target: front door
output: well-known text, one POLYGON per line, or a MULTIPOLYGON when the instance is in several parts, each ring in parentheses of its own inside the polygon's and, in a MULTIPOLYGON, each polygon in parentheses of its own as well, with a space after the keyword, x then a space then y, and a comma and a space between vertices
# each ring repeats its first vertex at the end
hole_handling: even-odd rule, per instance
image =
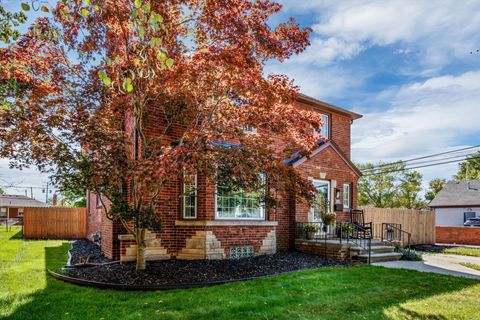
POLYGON ((330 181, 324 180, 312 180, 313 184, 317 191, 316 199, 314 205, 310 211, 310 221, 316 222, 320 222, 322 221, 321 217, 322 213, 326 213, 329 211, 330 201, 330 181))

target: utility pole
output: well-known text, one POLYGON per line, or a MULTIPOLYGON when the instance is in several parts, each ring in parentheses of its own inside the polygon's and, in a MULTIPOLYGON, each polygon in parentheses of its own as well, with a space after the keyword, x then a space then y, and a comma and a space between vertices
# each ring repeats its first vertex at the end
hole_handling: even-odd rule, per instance
POLYGON ((33 187, 30 187, 31 198, 33 199, 33 187))
POLYGON ((48 205, 48 187, 49 185, 47 181, 46 188, 46 202, 48 205))

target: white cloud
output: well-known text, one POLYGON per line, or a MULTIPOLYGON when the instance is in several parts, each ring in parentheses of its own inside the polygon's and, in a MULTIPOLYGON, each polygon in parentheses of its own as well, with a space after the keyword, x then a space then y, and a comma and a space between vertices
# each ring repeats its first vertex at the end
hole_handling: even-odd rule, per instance
POLYGON ((330 99, 333 97, 340 97, 345 92, 360 85, 366 75, 354 75, 348 70, 331 67, 317 67, 305 64, 276 63, 267 65, 265 69, 265 74, 283 74, 294 80, 295 84, 300 87, 302 93, 312 96, 319 99, 330 99))
MULTIPOLYGON (((382 93, 382 100, 391 101, 391 107, 385 111, 379 112, 365 113, 363 119, 358 120, 354 123, 352 135, 352 156, 357 161, 364 162, 389 161, 400 160, 460 148, 464 145, 464 136, 480 135, 480 71, 474 71, 455 76, 450 75, 431 78, 423 82, 415 83, 404 86, 397 91, 390 91, 382 93)), ((431 176, 450 177, 456 170, 456 164, 422 169, 431 176)))
POLYGON ((415 48, 425 67, 431 68, 442 66, 449 62, 451 57, 467 59, 471 50, 478 47, 478 26, 480 22, 480 1, 462 1, 460 5, 457 0, 432 1, 428 0, 393 0, 307 1, 283 1, 283 3, 287 12, 315 13, 318 21, 313 25, 312 46, 317 48, 305 51, 295 62, 301 62, 320 61, 325 64, 338 59, 348 59, 372 46, 385 46, 395 44, 401 44, 404 50, 411 50, 415 48))
POLYGON ((9 160, 4 158, 0 158, 0 187, 5 190, 9 194, 17 194, 24 195, 26 190, 29 197, 33 191, 33 197, 41 201, 45 201, 45 194, 43 193, 41 188, 45 186, 48 181, 48 175, 41 173, 33 167, 21 170, 9 168, 9 160), (28 187, 34 187, 32 190, 28 187))

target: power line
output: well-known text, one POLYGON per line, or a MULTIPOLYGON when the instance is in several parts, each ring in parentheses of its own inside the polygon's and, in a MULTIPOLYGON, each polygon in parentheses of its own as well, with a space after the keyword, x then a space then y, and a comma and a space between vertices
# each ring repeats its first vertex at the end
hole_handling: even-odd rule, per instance
MULTIPOLYGON (((451 163, 455 163, 455 162, 459 163, 463 161, 464 160, 450 160, 452 161, 448 161, 437 163, 425 165, 420 166, 408 167, 400 169, 387 171, 383 171, 378 173, 369 173, 363 175, 365 176, 370 176, 388 173, 397 172, 401 172, 413 169, 421 168, 439 165, 451 163)), ((480 156, 475 156, 477 157, 471 157, 467 159, 480 159, 480 156)))
MULTIPOLYGON (((409 166, 424 164, 435 163, 439 161, 447 160, 452 159, 457 159, 462 161, 468 159, 472 156, 476 154, 476 151, 475 153, 471 153, 467 154, 445 157, 434 159, 422 161, 417 161, 406 164, 404 165, 409 166)), ((370 168, 366 168, 361 172, 372 172, 382 168, 394 167, 392 166, 399 164, 404 164, 404 163, 400 161, 387 166, 379 166, 370 168)))
POLYGON ((476 145, 476 146, 467 147, 459 149, 443 152, 425 156, 410 159, 404 160, 400 160, 393 162, 382 164, 377 165, 372 168, 365 169, 364 171, 373 170, 378 169, 376 168, 386 167, 401 163, 405 164, 412 161, 425 159, 434 157, 438 157, 438 156, 452 153, 456 153, 467 150, 475 149, 480 147, 480 145, 476 145))

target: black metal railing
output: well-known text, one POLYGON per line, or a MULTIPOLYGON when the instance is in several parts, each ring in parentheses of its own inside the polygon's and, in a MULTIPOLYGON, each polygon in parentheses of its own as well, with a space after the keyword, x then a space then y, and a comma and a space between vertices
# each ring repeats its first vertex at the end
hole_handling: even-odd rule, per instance
POLYGON ((326 249, 328 240, 336 240, 342 243, 350 243, 361 248, 368 253, 368 263, 370 263, 371 253, 371 244, 372 236, 370 230, 359 225, 348 222, 340 222, 331 225, 327 225, 322 222, 296 222, 295 235, 296 239, 306 240, 316 242, 324 242, 325 256, 327 258, 327 253, 326 249))
POLYGON ((382 242, 384 241, 393 243, 398 245, 404 247, 410 248, 411 237, 411 233, 401 229, 403 225, 394 223, 382 223, 382 227, 381 238, 382 242))

